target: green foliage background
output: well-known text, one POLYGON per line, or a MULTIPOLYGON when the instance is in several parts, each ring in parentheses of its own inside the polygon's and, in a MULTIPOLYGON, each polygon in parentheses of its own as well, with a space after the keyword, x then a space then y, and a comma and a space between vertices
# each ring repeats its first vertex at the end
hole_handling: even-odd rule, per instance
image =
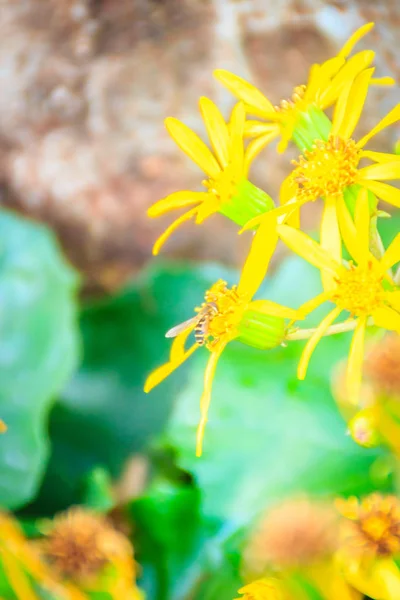
MULTIPOLYGON (((299 342, 265 353, 232 342, 218 365, 203 458, 195 458, 194 446, 206 352, 201 350, 183 367, 147 396, 142 392, 146 375, 168 357, 169 341, 163 336, 167 329, 183 320, 201 302, 205 290, 219 277, 235 284, 239 273, 214 264, 197 265, 157 260, 118 295, 88 303, 77 300, 78 277, 66 262, 52 234, 45 228, 4 211, 0 216, 0 417, 8 424, 8 432, 0 438, 0 500, 3 508, 20 509, 19 515, 27 530, 35 527, 35 521, 81 501, 106 511, 114 506, 111 487, 133 455, 145 456, 148 466, 147 484, 139 496, 128 501, 123 511, 134 527, 134 542, 142 572, 140 582, 151 600, 232 599, 240 586, 240 551, 250 527, 264 509, 284 497, 303 492, 319 496, 362 494, 375 489, 393 489, 390 457, 382 449, 362 450, 350 438, 330 392, 333 369, 345 355, 350 341, 346 335, 324 339, 312 360, 306 382, 296 380, 296 365, 304 343, 299 342)), ((296 258, 288 258, 268 279, 260 294, 293 307, 294 289, 298 305, 321 291, 317 270, 296 258)), ((385 236, 390 239, 398 228, 397 218, 384 223, 385 236)))

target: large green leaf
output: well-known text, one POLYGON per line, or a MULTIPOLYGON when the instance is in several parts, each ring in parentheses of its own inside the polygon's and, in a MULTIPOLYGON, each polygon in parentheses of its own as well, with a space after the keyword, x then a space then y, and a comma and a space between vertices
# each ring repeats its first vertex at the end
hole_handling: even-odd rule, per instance
MULTIPOLYGON (((180 393, 165 441, 177 450, 179 467, 192 473, 203 494, 205 515, 246 523, 269 503, 283 496, 302 491, 307 491, 318 494, 360 493, 373 489, 376 482, 371 479, 370 468, 381 452, 377 450, 366 450, 356 445, 346 433, 346 424, 339 415, 330 391, 330 380, 337 361, 345 355, 349 345, 349 337, 344 335, 323 339, 311 362, 307 378, 303 383, 296 379, 296 368, 304 342, 296 342, 268 353, 254 350, 237 343, 230 344, 220 360, 213 388, 212 401, 205 438, 204 453, 201 458, 195 458, 195 434, 199 413, 199 402, 207 353, 194 359, 190 373, 190 381, 180 393)), ((319 280, 315 278, 316 270, 297 259, 290 259, 269 285, 269 296, 276 300, 292 305, 299 295, 311 296, 319 292, 319 280)))
POLYGON ((77 336, 75 294, 77 279, 74 273, 62 257, 52 234, 44 227, 6 212, 0 212, 0 417, 7 423, 8 431, 0 437, 0 503, 2 507, 15 508, 30 500, 37 490, 48 456, 47 415, 51 402, 75 367, 77 356, 77 336))
POLYGON ((142 277, 116 297, 92 304, 82 310, 81 325, 84 348, 84 358, 80 368, 63 393, 52 413, 50 431, 53 444, 53 452, 41 495, 33 510, 37 512, 53 511, 79 499, 80 489, 86 475, 96 466, 105 466, 114 476, 119 473, 126 458, 136 452, 143 450, 163 429, 173 401, 185 375, 184 368, 149 395, 143 393, 143 384, 150 371, 167 359, 170 341, 165 339, 165 330, 193 315, 193 307, 202 302, 205 289, 220 275, 232 278, 233 273, 214 266, 194 267, 173 263, 165 263, 144 272, 142 277))

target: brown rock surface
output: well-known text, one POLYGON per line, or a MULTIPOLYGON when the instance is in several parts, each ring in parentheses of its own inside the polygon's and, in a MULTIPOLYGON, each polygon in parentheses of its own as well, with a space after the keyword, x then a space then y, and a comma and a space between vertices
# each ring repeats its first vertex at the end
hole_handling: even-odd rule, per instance
MULTIPOLYGON (((227 112, 233 100, 211 77, 215 67, 227 68, 254 80, 275 102, 291 93, 292 87, 304 80, 310 63, 328 57, 357 25, 374 17, 379 22, 376 33, 369 40, 381 56, 379 74, 399 75, 399 59, 394 47, 400 19, 400 7, 396 1, 322 2, 307 0, 283 0, 275 4, 259 0, 20 0, 3 0, 0 15, 0 170, 4 203, 54 225, 72 261, 86 273, 90 285, 114 289, 149 258, 153 241, 170 219, 150 221, 145 215, 148 205, 176 189, 198 188, 201 179, 196 168, 177 149, 164 130, 163 119, 169 115, 177 116, 201 133, 202 129, 196 102, 201 95, 211 96, 227 112)), ((234 226, 217 215, 204 227, 186 226, 169 241, 164 253, 197 258, 214 258, 231 263, 239 263, 249 240, 236 238, 234 226)), ((254 171, 254 180, 274 195, 290 166, 290 154, 280 158, 271 147, 263 155, 254 171)), ((397 90, 386 95, 375 91, 363 125, 368 127, 399 98, 397 90)), ((381 143, 385 147, 394 140, 394 130, 381 143)))

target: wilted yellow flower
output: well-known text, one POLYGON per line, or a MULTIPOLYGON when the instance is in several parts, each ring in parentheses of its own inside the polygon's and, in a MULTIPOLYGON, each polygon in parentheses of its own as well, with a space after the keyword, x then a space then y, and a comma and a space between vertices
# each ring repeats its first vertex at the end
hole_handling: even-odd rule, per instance
MULTIPOLYGON (((350 58, 349 56, 357 42, 372 29, 374 23, 369 23, 358 29, 345 44, 337 56, 321 64, 315 64, 311 68, 307 84, 295 87, 291 100, 282 100, 279 106, 275 106, 254 86, 243 79, 227 71, 221 70, 215 71, 216 78, 231 91, 234 95, 245 103, 247 112, 261 118, 266 121, 247 121, 244 133, 257 138, 249 146, 249 157, 252 161, 259 151, 274 139, 280 136, 281 140, 278 146, 278 151, 283 153, 289 141, 297 134, 300 147, 307 147, 307 140, 301 136, 301 129, 308 129, 312 139, 319 139, 323 133, 321 129, 329 128, 329 120, 323 115, 322 111, 335 103, 345 86, 353 81, 365 69, 372 64, 375 54, 370 50, 360 51, 350 58), (300 128, 303 118, 305 124, 300 128)), ((394 83, 393 79, 387 77, 368 81, 372 84, 389 85, 394 83)))
POLYGON ((100 591, 108 592, 116 600, 123 597, 129 600, 139 600, 143 597, 135 585, 136 565, 134 559, 132 546, 127 538, 122 534, 114 529, 105 517, 82 507, 73 507, 66 512, 56 517, 48 527, 45 538, 41 545, 43 555, 50 565, 61 577, 78 583, 87 591, 100 591))
POLYGON ((244 596, 235 600, 285 600, 280 588, 279 582, 271 578, 267 579, 261 579, 253 582, 245 586, 238 590, 238 593, 244 596))
POLYGON ((347 390, 349 401, 357 403, 362 376, 362 371, 365 329, 370 318, 375 325, 390 331, 400 332, 400 292, 389 273, 392 266, 400 260, 400 233, 396 236, 380 260, 376 259, 369 250, 370 232, 370 214, 366 190, 361 190, 356 204, 355 223, 350 219, 346 210, 341 211, 340 218, 344 242, 354 262, 343 264, 332 257, 330 253, 301 231, 286 225, 278 225, 278 232, 285 243, 296 253, 328 275, 325 279, 325 291, 299 308, 299 312, 304 316, 312 311, 326 301, 332 301, 336 306, 322 321, 312 334, 305 347, 298 368, 298 378, 304 379, 311 356, 319 341, 328 331, 330 327, 343 311, 351 313, 348 322, 354 323, 354 333, 347 368, 347 390))
POLYGON ((373 386, 376 393, 400 398, 400 336, 393 334, 386 336, 378 342, 371 346, 367 354, 364 366, 365 375, 373 386))
POLYGON ((36 548, 26 540, 15 519, 4 513, 0 513, 0 560, 5 579, 15 598, 19 600, 38 600, 37 590, 41 589, 44 593, 49 592, 52 596, 61 600, 87 600, 87 596, 73 585, 65 585, 56 579, 55 575, 50 570, 40 559, 40 555, 36 548))
POLYGON ((285 319, 296 319, 297 312, 268 300, 251 300, 265 276, 265 267, 276 246, 276 233, 269 236, 257 236, 252 246, 238 285, 231 288, 222 280, 217 281, 205 294, 204 301, 201 307, 196 309, 197 315, 166 333, 166 337, 176 337, 171 347, 169 361, 151 373, 145 383, 144 392, 149 392, 177 368, 203 344, 211 354, 204 375, 204 390, 200 402, 201 415, 198 427, 196 453, 199 457, 202 452, 202 443, 211 396, 211 389, 218 361, 228 343, 235 339, 252 346, 263 349, 273 348, 281 344, 285 336, 285 319), (194 330, 196 342, 186 350, 186 342, 194 330), (264 260, 261 264, 258 259, 259 254, 263 254, 264 260))
POLYGON ((243 133, 245 117, 244 105, 240 102, 233 110, 230 122, 227 124, 215 104, 204 96, 200 101, 200 108, 214 153, 203 142, 190 128, 175 118, 167 118, 165 123, 169 133, 177 144, 207 175, 207 179, 202 182, 206 189, 206 192, 178 191, 155 203, 148 211, 149 217, 157 217, 174 210, 191 207, 188 211, 176 219, 157 240, 152 253, 157 255, 161 247, 171 234, 183 223, 191 219, 200 224, 211 215, 219 211, 242 225, 255 216, 268 210, 274 206, 268 195, 247 180, 248 166, 248 158, 243 145, 243 133))
POLYGON ((345 517, 341 527, 341 536, 342 540, 340 554, 343 568, 348 579, 357 589, 377 600, 397 600, 400 596, 400 571, 394 559, 400 558, 400 500, 394 496, 384 496, 380 494, 374 493, 360 501, 356 498, 337 501, 337 507, 340 513, 345 517))
POLYGON ((333 555, 337 544, 337 516, 331 506, 321 502, 311 501, 306 498, 293 498, 285 501, 281 504, 269 510, 261 519, 250 538, 244 553, 244 570, 255 576, 260 576, 271 570, 282 569, 288 569, 305 566, 321 561, 328 557, 333 555))

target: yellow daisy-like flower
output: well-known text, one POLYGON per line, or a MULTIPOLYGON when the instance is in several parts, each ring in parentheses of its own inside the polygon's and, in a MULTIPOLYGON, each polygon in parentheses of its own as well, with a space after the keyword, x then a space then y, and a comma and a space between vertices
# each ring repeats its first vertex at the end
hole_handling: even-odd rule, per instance
POLYGON ((344 517, 340 529, 341 546, 339 556, 346 578, 355 588, 377 600, 397 600, 400 596, 400 571, 395 561, 400 557, 400 500, 394 496, 384 496, 375 492, 361 501, 354 497, 347 500, 339 499, 336 503, 338 510, 344 517))
POLYGON ((161 247, 173 232, 183 223, 191 219, 200 224, 211 215, 219 211, 243 225, 251 218, 273 207, 273 203, 267 194, 254 186, 247 180, 249 161, 243 145, 243 137, 245 114, 243 103, 238 103, 233 110, 230 122, 227 124, 215 104, 204 96, 200 101, 200 108, 214 154, 191 129, 175 118, 167 118, 165 122, 168 132, 177 144, 205 173, 207 178, 202 182, 206 189, 205 193, 185 190, 176 192, 157 202, 148 209, 148 216, 153 218, 178 209, 192 207, 172 223, 154 244, 153 255, 157 255, 161 247))
MULTIPOLYGON (((375 55, 371 49, 359 52, 350 58, 349 56, 357 42, 372 29, 375 23, 368 23, 357 30, 350 38, 336 56, 322 64, 314 64, 311 68, 307 84, 295 87, 291 100, 282 100, 279 106, 275 106, 254 86, 243 79, 225 70, 215 70, 215 77, 231 91, 234 95, 245 103, 247 112, 265 120, 267 122, 253 121, 247 121, 245 128, 245 134, 256 138, 249 146, 249 156, 251 160, 268 144, 277 137, 281 138, 278 147, 278 152, 283 152, 294 135, 302 119, 306 116, 307 126, 315 129, 316 137, 321 137, 321 132, 318 133, 318 125, 324 127, 322 111, 335 103, 344 87, 372 63, 375 55), (312 124, 312 111, 317 109, 319 123, 312 124)), ((395 82, 391 77, 370 80, 370 84, 383 85, 390 85, 395 82)), ((301 135, 299 131, 298 141, 302 143, 301 135)), ((307 147, 307 142, 304 138, 304 147, 307 147)))
POLYGON ((344 242, 354 262, 345 265, 333 258, 331 254, 304 233, 287 225, 278 225, 278 233, 288 247, 329 276, 323 293, 300 307, 299 311, 304 317, 327 300, 333 302, 336 306, 322 321, 312 334, 305 347, 298 368, 298 378, 304 379, 311 356, 318 343, 342 312, 347 311, 351 314, 349 319, 354 325, 354 333, 347 367, 346 384, 349 401, 357 402, 361 383, 365 329, 370 319, 379 327, 400 332, 400 293, 390 274, 390 268, 400 260, 400 233, 396 236, 380 260, 376 259, 369 250, 369 240, 370 214, 367 194, 366 190, 361 190, 356 205, 355 222, 352 221, 343 203, 339 205, 339 216, 344 242))
POLYGON ((294 162, 295 168, 282 184, 280 200, 283 206, 271 211, 266 215, 257 217, 248 222, 244 229, 249 229, 259 224, 262 220, 277 217, 284 221, 292 219, 291 224, 297 226, 297 217, 300 207, 321 198, 325 201, 320 230, 321 245, 337 260, 341 261, 342 243, 338 222, 338 212, 343 206, 343 197, 348 207, 354 207, 355 189, 359 186, 396 207, 400 207, 400 190, 383 182, 387 180, 400 179, 400 157, 393 154, 363 150, 366 143, 379 132, 400 119, 400 104, 393 109, 367 134, 357 142, 351 137, 360 117, 366 97, 373 69, 366 69, 352 82, 345 87, 336 105, 331 132, 326 141, 320 140, 316 141, 312 149, 307 151, 294 162), (376 163, 360 168, 359 166, 361 159, 368 159, 376 163))
POLYGON ((238 590, 238 594, 244 595, 240 597, 235 600, 284 600, 284 599, 279 582, 271 578, 267 578, 265 579, 260 579, 245 586, 238 590))
POLYGON ((227 344, 234 339, 258 348, 265 349, 274 348, 282 343, 286 331, 284 319, 297 319, 297 312, 268 300, 251 300, 265 276, 265 267, 275 248, 277 239, 275 234, 268 236, 256 236, 237 286, 229 288, 225 281, 219 280, 206 292, 202 306, 196 309, 197 315, 166 333, 167 337, 175 337, 171 347, 169 361, 150 374, 143 389, 148 392, 156 386, 177 368, 199 348, 205 346, 211 354, 204 375, 204 390, 200 402, 201 415, 197 433, 196 455, 200 456, 202 452, 202 444, 211 396, 211 389, 218 361, 227 344), (190 334, 195 331, 195 343, 186 350, 185 346, 190 334), (267 258, 261 265, 257 257, 261 254, 267 258))

